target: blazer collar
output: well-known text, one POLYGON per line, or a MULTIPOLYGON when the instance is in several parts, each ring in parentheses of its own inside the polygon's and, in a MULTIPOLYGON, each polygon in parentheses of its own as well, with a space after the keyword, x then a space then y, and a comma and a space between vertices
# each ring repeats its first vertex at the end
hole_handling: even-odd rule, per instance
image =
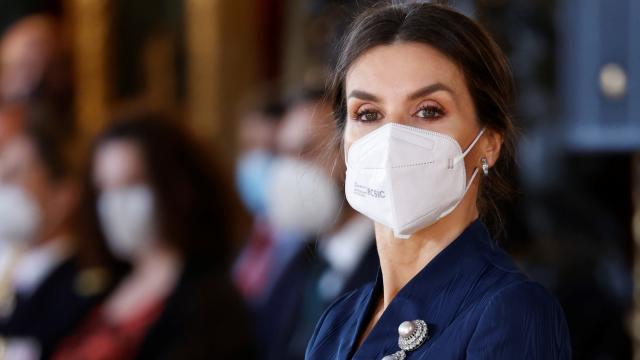
MULTIPOLYGON (((398 350, 398 327, 403 321, 421 319, 427 322, 431 339, 435 336, 454 319, 467 295, 482 272, 489 262, 502 261, 494 256, 495 251, 501 252, 480 220, 475 220, 451 243, 438 254, 402 288, 385 310, 381 317, 360 348, 356 350, 358 336, 366 326, 377 301, 382 295, 382 275, 379 269, 374 286, 369 290, 355 314, 356 320, 349 343, 351 349, 343 349, 346 355, 354 354, 354 359, 379 359, 398 350)), ((509 262, 502 265, 508 268, 509 262)), ((423 346, 428 346, 428 341, 423 346)))

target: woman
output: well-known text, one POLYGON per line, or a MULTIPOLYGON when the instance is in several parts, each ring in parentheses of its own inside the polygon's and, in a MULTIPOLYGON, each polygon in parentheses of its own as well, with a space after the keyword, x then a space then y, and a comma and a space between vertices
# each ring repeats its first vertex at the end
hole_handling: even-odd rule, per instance
POLYGON ((57 359, 166 359, 251 358, 252 347, 247 335, 244 311, 241 300, 234 290, 228 277, 227 269, 233 241, 238 237, 234 227, 238 221, 233 194, 222 173, 215 168, 182 129, 162 117, 147 115, 115 123, 99 137, 93 151, 88 172, 79 229, 86 239, 94 239, 94 244, 88 242, 84 254, 92 261, 101 261, 90 250, 106 246, 115 257, 129 264, 131 269, 114 291, 56 353, 57 359))
POLYGON ((0 274, 0 358, 49 359, 52 351, 63 338, 68 335, 87 313, 108 292, 108 274, 101 269, 83 266, 78 261, 71 237, 71 218, 77 204, 77 172, 73 156, 75 133, 72 118, 64 115, 46 102, 32 102, 26 109, 25 116, 17 126, 13 135, 3 144, 0 154, 0 260, 3 270, 0 274))
POLYGON ((344 147, 347 166, 345 192, 351 206, 374 221, 377 246, 381 265, 376 282, 340 298, 322 316, 308 345, 306 359, 570 359, 569 337, 562 310, 556 300, 541 286, 530 280, 518 270, 510 258, 495 244, 479 217, 487 217, 490 203, 503 193, 504 181, 501 175, 511 161, 514 132, 509 110, 512 81, 505 57, 484 30, 468 18, 442 5, 418 4, 376 6, 357 17, 345 35, 330 87, 335 115, 344 147))

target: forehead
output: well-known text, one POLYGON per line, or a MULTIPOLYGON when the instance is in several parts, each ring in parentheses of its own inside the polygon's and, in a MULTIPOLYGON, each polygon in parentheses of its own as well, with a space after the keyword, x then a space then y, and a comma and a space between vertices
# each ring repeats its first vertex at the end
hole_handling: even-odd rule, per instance
POLYGON ((302 102, 293 106, 286 114, 283 119, 278 135, 278 145, 280 150, 285 152, 298 153, 306 147, 313 147, 328 137, 332 132, 331 109, 325 102, 318 100, 311 100, 302 102))
POLYGON ((388 94, 404 94, 433 83, 439 82, 451 88, 455 93, 462 94, 467 90, 463 74, 456 64, 439 51, 429 45, 413 42, 397 42, 392 44, 373 47, 362 54, 350 67, 346 77, 345 88, 347 93, 354 89, 359 89, 384 96, 388 94))
POLYGON ((129 177, 140 174, 144 165, 143 156, 138 146, 134 141, 128 140, 112 140, 100 146, 96 154, 95 165, 94 169, 96 178, 103 180, 124 177, 129 177))

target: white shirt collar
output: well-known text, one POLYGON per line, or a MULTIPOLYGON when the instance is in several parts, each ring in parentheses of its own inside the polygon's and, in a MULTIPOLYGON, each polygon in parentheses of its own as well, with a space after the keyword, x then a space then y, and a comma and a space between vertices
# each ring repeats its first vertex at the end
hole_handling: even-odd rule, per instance
POLYGON ((342 228, 328 237, 321 240, 320 245, 320 252, 328 262, 332 269, 340 273, 344 276, 350 275, 367 251, 370 245, 374 240, 374 231, 373 222, 369 219, 361 215, 357 215, 342 226, 342 228))

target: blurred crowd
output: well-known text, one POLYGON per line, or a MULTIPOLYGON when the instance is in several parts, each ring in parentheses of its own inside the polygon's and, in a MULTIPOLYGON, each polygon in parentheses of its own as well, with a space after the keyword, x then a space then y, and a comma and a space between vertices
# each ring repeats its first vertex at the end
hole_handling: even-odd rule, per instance
POLYGON ((50 359, 201 358, 252 358, 255 352, 246 309, 230 278, 228 270, 241 237, 241 205, 234 194, 231 176, 215 163, 212 153, 176 119, 149 112, 116 119, 87 145, 83 143, 71 106, 72 93, 68 53, 56 16, 32 15, 18 20, 3 34, 0 47, 0 359, 50 359))
POLYGON ((309 338, 321 313, 338 295, 374 279, 378 268, 372 223, 349 208, 343 199, 341 182, 345 169, 333 136, 332 114, 320 86, 301 88, 282 98, 266 90, 251 98, 240 117, 238 135, 239 152, 234 174, 216 158, 215 151, 187 126, 183 119, 145 110, 114 119, 87 144, 76 123, 71 102, 73 95, 69 56, 57 17, 32 14, 12 24, 5 32, 0 43, 0 359, 213 359, 302 359, 309 338))
POLYGON ((240 132, 241 155, 238 161, 236 178, 240 196, 252 213, 254 221, 248 242, 233 267, 233 278, 247 302, 256 326, 254 330, 262 359, 302 359, 309 339, 322 312, 340 295, 375 279, 378 263, 372 222, 350 208, 344 199, 342 182, 345 169, 338 146, 332 146, 334 131, 330 108, 320 90, 302 89, 283 100, 262 98, 266 99, 242 118, 240 132))

